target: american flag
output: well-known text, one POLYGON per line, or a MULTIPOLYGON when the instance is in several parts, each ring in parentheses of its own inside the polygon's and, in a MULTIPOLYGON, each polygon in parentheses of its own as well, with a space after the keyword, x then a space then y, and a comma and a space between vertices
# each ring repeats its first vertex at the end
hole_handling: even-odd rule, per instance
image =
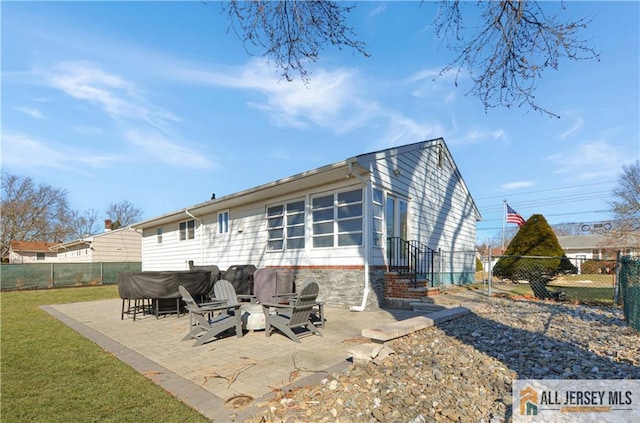
POLYGON ((525 219, 507 204, 505 203, 507 209, 506 220, 507 223, 515 223, 520 227, 522 227, 525 223, 525 219))

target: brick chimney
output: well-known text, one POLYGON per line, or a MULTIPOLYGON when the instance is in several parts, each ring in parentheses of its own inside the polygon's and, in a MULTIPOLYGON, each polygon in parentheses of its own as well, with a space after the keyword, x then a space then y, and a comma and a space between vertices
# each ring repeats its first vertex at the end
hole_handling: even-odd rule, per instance
POLYGON ((105 232, 110 232, 112 229, 112 220, 108 219, 107 218, 104 222, 105 228, 105 232))

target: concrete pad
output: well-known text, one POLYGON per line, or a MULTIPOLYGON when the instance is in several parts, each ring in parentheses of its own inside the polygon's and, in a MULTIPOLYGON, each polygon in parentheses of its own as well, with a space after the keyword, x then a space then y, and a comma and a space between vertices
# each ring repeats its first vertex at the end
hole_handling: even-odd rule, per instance
POLYGON ((433 313, 431 313, 427 316, 419 316, 371 328, 366 328, 361 331, 362 336, 382 342, 384 342, 404 336, 413 332, 427 328, 442 322, 450 320, 470 312, 470 310, 464 307, 456 307, 451 309, 447 309, 433 313))

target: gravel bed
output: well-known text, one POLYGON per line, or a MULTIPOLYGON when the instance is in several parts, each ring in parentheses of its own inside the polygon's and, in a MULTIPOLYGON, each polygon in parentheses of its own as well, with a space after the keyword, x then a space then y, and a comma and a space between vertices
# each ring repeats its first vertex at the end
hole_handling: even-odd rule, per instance
POLYGON ((406 422, 411 423, 451 421, 468 422, 501 422, 511 420, 511 381, 518 379, 640 379, 640 334, 625 326, 621 309, 496 298, 491 303, 475 309, 473 313, 435 327, 416 332, 388 343, 395 352, 378 365, 371 362, 356 362, 344 372, 326 377, 320 384, 296 389, 282 394, 276 400, 262 405, 264 411, 249 422, 406 422))

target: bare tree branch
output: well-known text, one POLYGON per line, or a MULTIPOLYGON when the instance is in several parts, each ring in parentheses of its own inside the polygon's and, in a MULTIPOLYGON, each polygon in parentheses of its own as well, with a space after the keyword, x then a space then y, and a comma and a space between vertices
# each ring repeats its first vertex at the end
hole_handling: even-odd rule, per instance
POLYGON ((547 16, 537 1, 526 0, 479 1, 475 4, 481 9, 481 26, 469 40, 466 34, 459 1, 444 1, 440 2, 440 13, 434 23, 439 37, 447 41, 448 47, 460 54, 442 70, 441 75, 456 70, 456 85, 458 78, 466 70, 474 84, 468 93, 478 97, 483 103, 486 109, 497 106, 509 107, 527 105, 533 109, 554 117, 560 117, 539 104, 534 95, 535 87, 544 70, 549 68, 557 70, 562 57, 574 60, 599 59, 599 54, 577 35, 592 19, 584 18, 563 23, 559 14, 547 16))
POLYGON ((62 189, 57 189, 45 184, 40 185, 36 187, 32 179, 28 177, 21 177, 4 173, 2 173, 2 219, 0 223, 1 229, 1 251, 3 257, 7 256, 11 240, 24 241, 38 241, 49 242, 66 240, 71 233, 69 224, 72 216, 67 203, 67 192, 62 189))
POLYGON ((222 4, 223 10, 228 16, 230 27, 243 42, 247 53, 251 54, 252 48, 259 48, 261 54, 274 61, 276 66, 281 72, 281 76, 291 81, 297 73, 303 80, 308 81, 308 64, 316 62, 322 49, 328 44, 339 48, 346 47, 351 48, 365 56, 369 56, 365 49, 365 44, 353 38, 355 35, 352 29, 345 24, 346 16, 354 7, 337 1, 304 1, 292 0, 270 1, 255 0, 249 1, 232 0, 222 4))
POLYGON ((112 203, 106 211, 106 214, 110 220, 112 220, 114 224, 113 229, 117 229, 119 227, 125 227, 139 221, 143 214, 143 212, 127 200, 124 200, 118 203, 112 203))

